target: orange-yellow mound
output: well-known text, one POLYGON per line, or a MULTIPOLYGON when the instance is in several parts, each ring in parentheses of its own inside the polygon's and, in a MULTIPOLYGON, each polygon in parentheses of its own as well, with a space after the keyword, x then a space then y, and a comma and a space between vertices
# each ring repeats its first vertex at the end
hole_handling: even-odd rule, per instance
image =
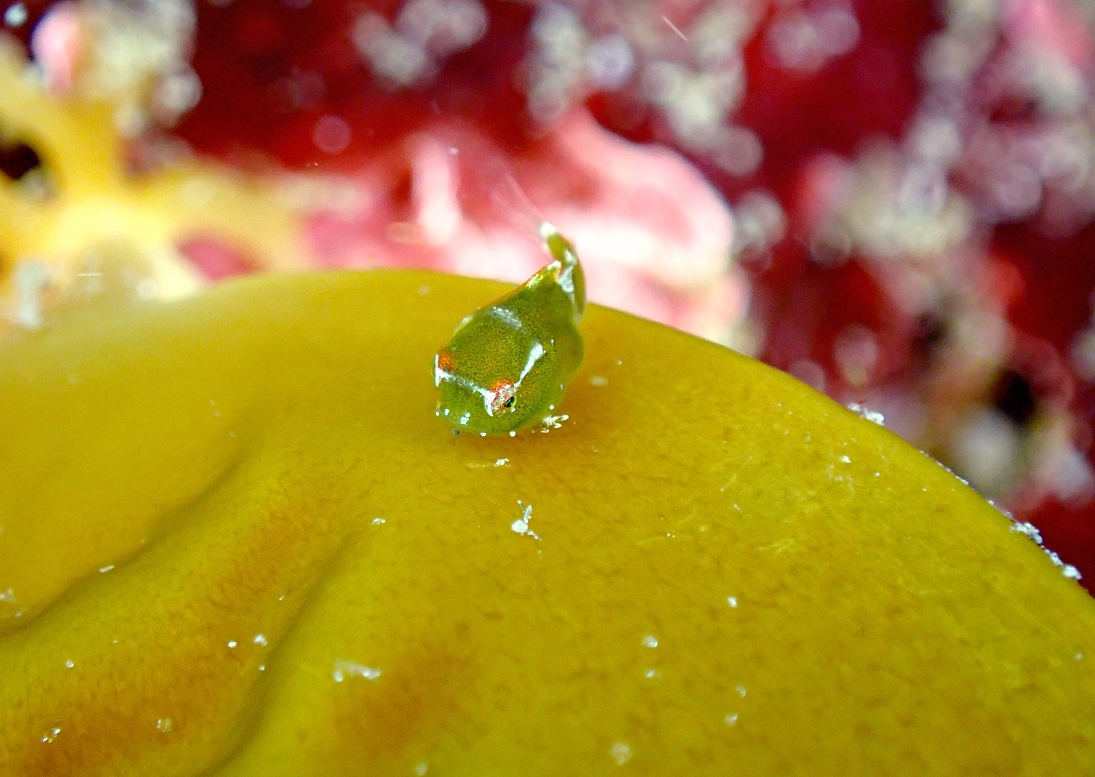
POLYGON ((585 319, 588 358, 560 407, 570 418, 557 430, 508 438, 457 437, 435 416, 430 357, 464 314, 497 294, 490 284, 423 273, 374 273, 247 279, 168 305, 136 304, 67 311, 41 332, 10 335, 0 349, 0 775, 539 775, 625 773, 668 775, 1095 774, 1095 603, 1006 520, 936 464, 883 430, 777 372, 722 348, 597 307, 585 319))

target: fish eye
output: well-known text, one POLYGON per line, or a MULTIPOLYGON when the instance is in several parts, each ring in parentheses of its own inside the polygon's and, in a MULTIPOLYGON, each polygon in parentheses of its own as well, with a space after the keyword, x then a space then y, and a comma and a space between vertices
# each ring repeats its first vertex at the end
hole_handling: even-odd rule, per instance
POLYGON ((511 396, 504 402, 503 407, 510 408, 514 405, 516 397, 515 396, 511 396))

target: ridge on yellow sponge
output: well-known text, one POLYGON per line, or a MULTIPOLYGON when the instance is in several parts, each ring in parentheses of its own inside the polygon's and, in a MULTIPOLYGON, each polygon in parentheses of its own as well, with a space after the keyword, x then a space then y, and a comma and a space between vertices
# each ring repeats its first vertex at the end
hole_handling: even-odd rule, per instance
POLYGON ((179 240, 200 234, 243 249, 263 267, 285 269, 302 268, 301 214, 269 185, 208 161, 185 159, 157 169, 135 173, 126 169, 126 143, 116 127, 114 106, 106 102, 59 97, 46 93, 35 71, 12 42, 0 37, 0 139, 27 144, 43 163, 37 186, 30 187, 0 176, 0 309, 0 331, 13 321, 33 327, 40 304, 72 292, 93 293, 105 281, 122 285, 129 293, 146 298, 169 299, 191 293, 204 284, 201 274, 178 251, 179 240))
POLYGON ((567 390, 568 422, 548 435, 456 436, 434 414, 434 389, 425 365, 458 316, 497 297, 505 286, 421 272, 376 272, 249 277, 165 305, 119 304, 97 311, 75 310, 43 330, 0 343, 0 775, 43 775, 530 775, 757 775, 1094 774, 1095 760, 1095 602, 1004 517, 940 466, 893 435, 781 373, 711 343, 592 305, 582 322, 588 355, 567 390))

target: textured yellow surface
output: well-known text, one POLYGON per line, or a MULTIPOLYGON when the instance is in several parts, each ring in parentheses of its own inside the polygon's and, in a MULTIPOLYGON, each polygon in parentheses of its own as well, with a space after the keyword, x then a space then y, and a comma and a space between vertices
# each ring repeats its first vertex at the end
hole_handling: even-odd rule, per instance
POLYGON ((425 273, 376 273, 247 279, 177 303, 69 311, 40 332, 12 335, 0 347, 0 775, 535 775, 633 773, 666 775, 1095 774, 1095 603, 1005 519, 926 456, 791 379, 726 349, 595 307, 584 321, 588 356, 560 408, 571 416, 558 430, 509 438, 456 437, 434 414, 431 357, 464 313, 496 297, 498 286, 425 273))

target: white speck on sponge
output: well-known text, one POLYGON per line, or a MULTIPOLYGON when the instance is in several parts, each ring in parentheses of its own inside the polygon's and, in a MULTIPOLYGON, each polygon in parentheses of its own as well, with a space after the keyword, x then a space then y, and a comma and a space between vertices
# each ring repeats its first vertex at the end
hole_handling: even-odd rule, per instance
POLYGON ((382 674, 382 669, 370 667, 355 662, 338 659, 335 659, 332 677, 335 683, 342 683, 347 677, 358 676, 370 681, 376 681, 382 674))
POLYGON ((856 402, 852 402, 847 405, 848 409, 854 412, 867 420, 872 422, 881 426, 885 426, 883 413, 871 410, 856 402))
POLYGON ((617 765, 623 765, 632 759, 632 752, 630 747, 626 743, 620 742, 615 742, 612 746, 610 751, 613 759, 617 765))

